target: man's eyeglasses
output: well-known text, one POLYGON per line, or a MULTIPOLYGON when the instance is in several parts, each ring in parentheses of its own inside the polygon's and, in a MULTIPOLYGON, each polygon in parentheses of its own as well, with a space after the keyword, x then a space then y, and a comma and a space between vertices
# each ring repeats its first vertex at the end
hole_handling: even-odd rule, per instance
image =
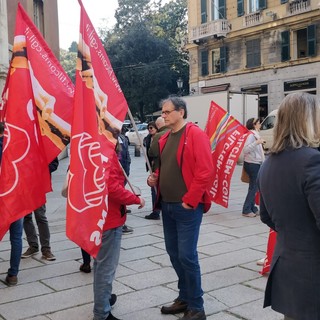
POLYGON ((173 110, 169 110, 163 111, 162 110, 161 115, 168 115, 174 111, 178 111, 174 109, 173 110))
POLYGON ((149 129, 148 130, 156 129, 155 128, 151 126, 147 128, 149 129))

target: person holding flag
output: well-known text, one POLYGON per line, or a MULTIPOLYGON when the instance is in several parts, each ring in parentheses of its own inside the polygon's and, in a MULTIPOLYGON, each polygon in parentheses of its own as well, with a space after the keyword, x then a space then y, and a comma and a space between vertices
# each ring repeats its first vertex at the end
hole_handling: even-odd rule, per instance
POLYGON ((147 182, 150 187, 157 186, 157 207, 161 207, 159 202, 161 198, 161 204, 165 245, 174 269, 178 277, 179 294, 172 305, 161 307, 161 314, 176 314, 184 311, 183 320, 205 320, 206 316, 204 311, 203 292, 201 285, 201 273, 198 259, 197 246, 201 222, 203 214, 210 209, 211 201, 209 190, 213 180, 213 167, 208 136, 196 125, 186 122, 187 114, 187 109, 185 101, 179 97, 170 97, 160 102, 165 125, 170 129, 159 139, 160 157, 160 165, 158 170, 149 176, 147 182))
POLYGON ((144 207, 146 201, 141 197, 136 195, 124 187, 125 181, 125 177, 119 163, 119 161, 115 151, 112 160, 110 174, 108 182, 108 188, 109 192, 108 199, 108 211, 105 224, 103 228, 102 243, 99 251, 94 261, 94 269, 93 267, 94 279, 93 285, 94 293, 94 320, 119 320, 111 314, 111 307, 110 303, 112 296, 112 284, 119 261, 121 241, 122 231, 122 227, 126 220, 126 205, 130 205, 137 204, 139 209, 144 207))

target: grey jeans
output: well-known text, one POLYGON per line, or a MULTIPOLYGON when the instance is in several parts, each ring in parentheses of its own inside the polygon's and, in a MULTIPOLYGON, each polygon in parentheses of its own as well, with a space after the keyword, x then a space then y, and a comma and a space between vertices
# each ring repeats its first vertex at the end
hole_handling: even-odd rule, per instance
MULTIPOLYGON (((46 216, 46 206, 44 205, 34 211, 35 218, 38 228, 41 247, 41 251, 44 251, 46 249, 50 249, 50 234, 47 217, 46 216)), ((29 246, 39 249, 39 245, 37 233, 33 221, 32 216, 32 212, 24 217, 23 227, 26 235, 29 246)))

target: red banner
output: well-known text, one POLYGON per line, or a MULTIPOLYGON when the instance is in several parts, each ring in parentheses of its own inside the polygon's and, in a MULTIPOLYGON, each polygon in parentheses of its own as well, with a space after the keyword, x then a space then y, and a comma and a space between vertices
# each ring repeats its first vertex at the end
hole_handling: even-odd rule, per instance
MULTIPOLYGON (((32 86, 33 96, 41 131, 42 139, 44 146, 48 164, 61 152, 70 141, 74 86, 57 59, 49 48, 41 34, 28 16, 20 3, 17 11, 13 58, 11 62, 11 74, 20 69, 25 69, 32 86)), ((15 89, 15 94, 20 93, 20 88, 23 88, 24 84, 22 81, 15 89)))
POLYGON ((274 230, 270 229, 269 234, 268 242, 267 247, 267 252, 263 267, 260 273, 263 275, 264 274, 269 272, 275 247, 277 234, 274 230))
POLYGON ((107 213, 107 182, 109 171, 108 166, 114 150, 118 135, 121 129, 128 107, 109 60, 102 44, 80 0, 78 1, 81 7, 80 30, 80 37, 78 47, 78 52, 73 120, 72 125, 68 196, 67 207, 67 236, 90 254, 95 257, 99 250, 101 243, 101 237, 107 213))
POLYGON ((217 104, 212 101, 206 126, 205 131, 210 140, 212 153, 212 157, 214 166, 213 170, 215 171, 213 184, 210 190, 212 201, 225 207, 228 207, 230 187, 230 181, 236 165, 237 161, 244 146, 249 130, 217 104))
MULTIPOLYGON (((28 37, 29 27, 29 20, 26 15, 21 6, 18 5, 15 35, 13 47, 13 55, 3 96, 5 103, 1 118, 5 121, 5 127, 0 174, 0 203, 1 211, 0 240, 4 236, 11 223, 38 208, 46 202, 45 194, 51 190, 51 186, 48 163, 43 142, 41 138, 41 132, 38 120, 38 116, 39 108, 35 99, 32 87, 34 75, 31 70, 33 64, 36 70, 38 67, 35 59, 29 52, 31 44, 28 37)), ((57 157, 57 152, 52 154, 57 157)))

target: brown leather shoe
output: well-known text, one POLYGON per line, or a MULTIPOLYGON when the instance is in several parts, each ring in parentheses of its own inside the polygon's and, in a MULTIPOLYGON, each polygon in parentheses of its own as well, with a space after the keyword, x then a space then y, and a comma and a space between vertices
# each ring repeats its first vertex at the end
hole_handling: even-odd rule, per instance
POLYGON ((169 306, 163 306, 161 309, 161 313, 166 314, 175 314, 183 312, 187 310, 187 306, 188 306, 186 302, 176 299, 175 299, 173 304, 172 304, 169 306))
POLYGON ((187 310, 184 314, 184 316, 178 320, 206 320, 206 316, 204 312, 205 311, 197 311, 187 310))

